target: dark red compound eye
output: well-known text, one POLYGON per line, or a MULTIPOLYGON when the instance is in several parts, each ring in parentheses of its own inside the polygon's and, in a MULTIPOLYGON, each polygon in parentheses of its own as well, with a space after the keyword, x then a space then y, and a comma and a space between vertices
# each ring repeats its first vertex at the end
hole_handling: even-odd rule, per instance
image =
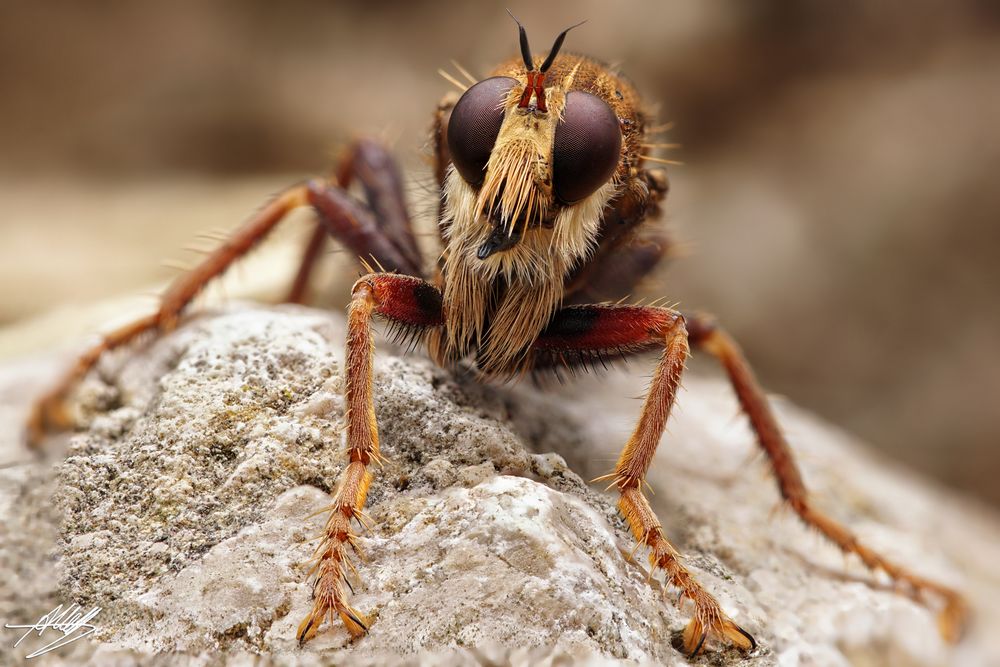
POLYGON ((503 121, 505 100, 516 80, 506 77, 492 77, 476 83, 465 92, 454 107, 448 124, 447 135, 448 146, 452 161, 462 178, 471 185, 479 185, 484 179, 486 166, 503 121))
POLYGON ((561 119, 556 128, 553 151, 553 186, 557 198, 566 205, 581 201, 594 192, 612 177, 619 161, 622 139, 618 118, 608 104, 598 97, 585 92, 573 91, 567 94, 565 107, 561 119))

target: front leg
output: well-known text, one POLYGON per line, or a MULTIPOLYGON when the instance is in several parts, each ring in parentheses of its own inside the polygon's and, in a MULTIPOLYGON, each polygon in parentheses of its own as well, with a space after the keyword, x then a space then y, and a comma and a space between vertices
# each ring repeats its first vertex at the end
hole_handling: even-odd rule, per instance
POLYGON ((350 606, 345 585, 349 587, 347 570, 357 573, 349 552, 357 552, 357 536, 350 524, 352 518, 363 524, 362 511, 372 476, 370 469, 371 463, 381 463, 377 426, 372 393, 372 370, 374 347, 371 326, 372 314, 381 315, 395 324, 418 332, 443 324, 441 294, 436 288, 417 278, 392 274, 370 274, 355 282, 349 307, 345 372, 346 382, 345 392, 348 464, 341 473, 321 542, 315 553, 316 562, 310 573, 316 575, 313 608, 298 627, 297 638, 301 644, 315 636, 325 617, 338 615, 352 636, 360 636, 368 630, 368 622, 362 614, 350 606))
POLYGON ((629 306, 574 306, 559 311, 533 347, 529 362, 541 368, 560 363, 572 364, 600 359, 609 354, 623 354, 659 347, 664 351, 654 373, 638 424, 622 452, 614 471, 600 479, 611 479, 619 494, 618 506, 640 546, 648 547, 650 566, 663 570, 668 583, 682 590, 681 600, 686 598, 694 604, 695 612, 683 633, 684 649, 692 656, 699 653, 708 635, 727 640, 747 651, 757 646, 754 639, 727 616, 715 598, 707 592, 681 562, 679 554, 667 539, 659 521, 644 495, 641 488, 671 411, 688 354, 688 334, 683 317, 675 311, 665 308, 629 306))

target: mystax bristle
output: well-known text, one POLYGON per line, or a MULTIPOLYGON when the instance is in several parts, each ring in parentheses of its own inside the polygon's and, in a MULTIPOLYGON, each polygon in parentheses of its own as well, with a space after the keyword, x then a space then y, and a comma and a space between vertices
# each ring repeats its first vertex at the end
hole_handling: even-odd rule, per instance
POLYGON ((537 158, 535 147, 530 142, 520 141, 513 141, 494 151, 487 164, 486 177, 476 202, 476 210, 489 216, 498 214, 501 224, 509 234, 513 234, 513 228, 516 221, 523 219, 527 221, 539 219, 540 215, 541 202, 535 182, 535 165, 537 158))

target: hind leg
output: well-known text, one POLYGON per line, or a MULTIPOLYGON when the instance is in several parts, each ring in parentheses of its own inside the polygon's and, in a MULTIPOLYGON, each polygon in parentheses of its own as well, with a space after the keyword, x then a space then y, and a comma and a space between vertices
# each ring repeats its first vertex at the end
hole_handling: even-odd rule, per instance
MULTIPOLYGON (((336 184, 321 179, 294 186, 283 192, 240 227, 194 268, 176 279, 162 296, 158 310, 109 334, 81 355, 68 371, 42 396, 35 401, 26 420, 25 437, 29 446, 37 447, 47 432, 69 428, 73 424, 66 399, 105 352, 126 345, 147 332, 166 332, 175 328, 184 309, 210 281, 219 276, 260 242, 294 209, 303 206, 312 206, 319 219, 319 228, 336 239, 361 258, 369 258, 384 267, 420 276, 419 258, 411 235, 390 231, 402 229, 410 223, 402 204, 398 176, 383 150, 361 141, 348 155, 356 156, 342 162, 340 171, 343 178, 350 180, 344 174, 363 173, 370 200, 378 207, 370 209, 349 195, 336 184), (386 169, 397 175, 379 175, 378 167, 386 169)), ((303 290, 309 272, 300 270, 303 290)), ((314 241, 312 245, 319 249, 323 244, 314 241)))

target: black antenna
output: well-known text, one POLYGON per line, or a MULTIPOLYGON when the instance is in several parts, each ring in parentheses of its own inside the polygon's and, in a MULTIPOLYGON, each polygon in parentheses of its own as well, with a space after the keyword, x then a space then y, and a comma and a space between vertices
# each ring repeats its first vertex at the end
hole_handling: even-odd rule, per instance
MULTIPOLYGON (((586 20, 571 26, 560 33, 556 39, 550 52, 541 66, 539 71, 543 73, 549 69, 553 63, 561 47, 568 32, 574 28, 586 23, 586 20)), ((523 37, 522 45, 522 49, 526 48, 526 37, 523 37)), ((524 29, 521 27, 522 37, 524 34, 524 29)))
MULTIPOLYGON (((523 60, 528 71, 532 71, 534 67, 527 36, 525 29, 518 19, 516 18, 508 8, 506 11, 517 24, 519 28, 520 47, 523 60)), ((560 40, 563 36, 563 35, 560 36, 560 40)))

